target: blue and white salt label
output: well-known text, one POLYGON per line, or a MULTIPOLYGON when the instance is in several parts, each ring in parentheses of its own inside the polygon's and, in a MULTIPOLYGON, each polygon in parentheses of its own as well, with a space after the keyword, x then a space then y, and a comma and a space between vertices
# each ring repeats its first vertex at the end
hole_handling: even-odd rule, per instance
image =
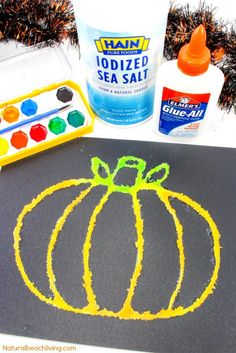
POLYGON ((86 63, 86 75, 89 101, 92 108, 96 115, 108 123, 116 125, 128 125, 140 123, 150 117, 153 112, 153 106, 155 86, 155 76, 157 68, 157 60, 159 48, 156 44, 157 36, 154 38, 150 36, 139 34, 135 36, 125 33, 102 32, 87 26, 80 24, 80 31, 83 42, 83 56, 86 63))
POLYGON ((193 137, 197 136, 202 121, 203 121, 209 101, 210 95, 209 93, 199 94, 193 94, 175 91, 168 88, 164 87, 163 91, 161 109, 160 114, 159 127, 159 131, 164 134, 175 137, 193 137))

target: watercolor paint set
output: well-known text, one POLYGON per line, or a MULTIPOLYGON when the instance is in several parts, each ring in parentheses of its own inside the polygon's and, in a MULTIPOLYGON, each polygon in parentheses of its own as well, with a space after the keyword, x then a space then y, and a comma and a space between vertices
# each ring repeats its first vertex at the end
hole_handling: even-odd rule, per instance
POLYGON ((5 83, 0 90, 1 97, 5 98, 4 102, 0 103, 0 167, 66 142, 91 132, 93 128, 94 118, 92 110, 86 100, 80 87, 75 83, 69 79, 70 71, 69 64, 64 53, 59 47, 55 48, 48 47, 42 48, 34 47, 14 56, 0 62, 0 73, 4 83, 5 83))

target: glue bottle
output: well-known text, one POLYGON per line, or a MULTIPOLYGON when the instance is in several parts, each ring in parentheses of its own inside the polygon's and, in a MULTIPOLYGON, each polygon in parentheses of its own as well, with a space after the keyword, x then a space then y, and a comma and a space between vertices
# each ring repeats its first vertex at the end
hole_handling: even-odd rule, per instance
POLYGON ((72 0, 77 22, 82 61, 85 67, 88 96, 90 104, 97 117, 104 122, 121 127, 139 124, 152 116, 153 111, 155 88, 155 80, 157 68, 162 59, 167 18, 169 6, 169 0, 160 0, 157 5, 156 0, 121 0, 117 1, 105 0, 72 0))
POLYGON ((167 62, 162 65, 157 72, 154 114, 154 130, 163 137, 179 140, 184 140, 194 138, 200 135, 209 128, 212 118, 214 118, 214 112, 224 81, 224 76, 221 70, 210 64, 211 55, 209 50, 206 46, 206 32, 204 26, 200 24, 193 32, 191 38, 190 43, 183 46, 179 52, 178 59, 167 62))

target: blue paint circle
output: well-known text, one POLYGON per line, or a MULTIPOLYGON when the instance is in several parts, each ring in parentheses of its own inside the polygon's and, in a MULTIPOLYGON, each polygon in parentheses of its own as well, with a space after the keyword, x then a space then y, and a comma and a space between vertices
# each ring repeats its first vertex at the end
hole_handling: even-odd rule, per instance
POLYGON ((29 116, 35 115, 38 109, 38 106, 36 102, 31 99, 28 99, 24 101, 21 105, 21 111, 24 115, 29 116))

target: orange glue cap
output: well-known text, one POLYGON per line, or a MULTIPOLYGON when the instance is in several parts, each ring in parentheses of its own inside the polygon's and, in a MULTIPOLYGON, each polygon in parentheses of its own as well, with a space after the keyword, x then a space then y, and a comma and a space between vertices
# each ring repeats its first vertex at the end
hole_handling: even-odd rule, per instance
POLYGON ((178 57, 177 65, 182 72, 188 75, 195 76, 200 75, 207 71, 210 63, 211 56, 210 51, 206 46, 206 31, 203 25, 199 25, 193 32, 189 44, 184 45, 180 50, 178 57))

